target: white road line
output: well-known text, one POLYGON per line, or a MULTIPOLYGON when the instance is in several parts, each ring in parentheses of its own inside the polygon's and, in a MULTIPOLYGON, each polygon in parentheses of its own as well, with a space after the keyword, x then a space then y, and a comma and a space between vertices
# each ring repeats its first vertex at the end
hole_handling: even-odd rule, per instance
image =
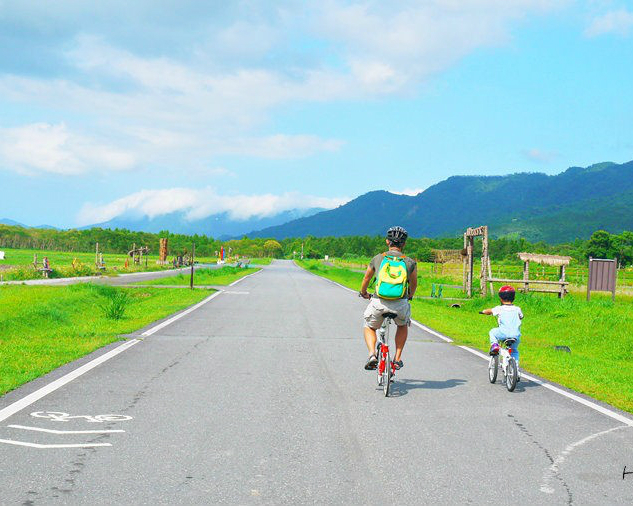
MULTIPOLYGON (((545 388, 581 404, 629 426, 633 426, 633 420, 620 414, 586 399, 555 386, 530 375, 522 372, 521 377, 536 383, 545 388)), ((477 350, 475 350, 466 346, 457 346, 460 348, 487 361, 489 360, 489 356, 477 350)))
POLYGON ((414 325, 422 329, 426 332, 431 334, 445 341, 446 342, 452 343, 453 341, 452 339, 443 335, 424 325, 412 319, 411 321, 413 325, 414 325))
POLYGON ((98 357, 30 394, 19 400, 0 410, 0 421, 4 420, 52 392, 58 389, 96 367, 140 342, 140 339, 133 339, 122 344, 116 348, 98 357))
MULTIPOLYGON (((138 343, 140 339, 132 339, 82 366, 19 400, 0 410, 0 421, 4 420, 52 392, 72 381, 90 370, 138 343)), ((218 291, 192 307, 153 327, 141 334, 143 336, 149 336, 207 303, 222 293, 218 291)))
POLYGON ((106 430, 65 430, 49 429, 36 427, 17 425, 8 425, 9 428, 13 428, 18 429, 56 434, 95 434, 118 433, 124 433, 125 431, 120 429, 106 430))
MULTIPOLYGON (((624 416, 609 409, 567 391, 545 382, 530 375, 522 373, 522 377, 538 384, 543 387, 592 409, 629 426, 633 426, 633 419, 624 416)), ((423 325, 413 320, 412 321, 413 324, 438 337, 448 342, 452 342, 449 338, 445 337, 423 325)), ((477 350, 464 346, 457 346, 485 360, 489 360, 489 356, 477 350)), ((303 270, 352 292, 353 290, 327 278, 312 273, 306 269, 303 270)))
MULTIPOLYGON (((0 410, 0 421, 4 420, 52 392, 58 389, 120 353, 139 343, 141 339, 132 339, 63 376, 19 400, 0 410)), ((218 291, 192 307, 153 327, 141 334, 144 337, 149 336, 207 303, 222 293, 218 291)), ((20 444, 28 446, 31 444, 19 442, 10 442, 7 440, 0 440, 8 444, 20 444)), ((33 447, 74 447, 72 446, 35 446, 33 447)), ((262 271, 258 271, 241 279, 239 281, 257 273, 262 271)), ((95 446, 109 446, 109 444, 95 446)))
POLYGON ((234 286, 244 280, 259 273, 263 271, 261 269, 253 273, 247 275, 235 281, 228 285, 230 287, 234 286))
POLYGON ((632 426, 624 425, 592 434, 576 442, 569 445, 554 459, 552 465, 545 471, 540 488, 541 492, 549 494, 553 494, 555 491, 551 484, 552 479, 558 475, 560 470, 560 465, 564 463, 568 455, 572 453, 577 448, 604 435, 623 429, 628 429, 632 426))
MULTIPOLYGON (((462 345, 458 346, 458 347, 470 353, 488 361, 490 357, 489 355, 485 355, 485 354, 479 351, 466 346, 460 346, 462 345)), ((523 377, 527 377, 525 374, 521 373, 523 377)))
POLYGON ((221 291, 217 291, 211 295, 195 305, 184 311, 160 323, 149 329, 141 334, 142 336, 146 337, 151 335, 181 318, 202 306, 209 302, 222 293, 221 291))
POLYGON ((0 439, 0 443, 18 446, 23 446, 35 448, 39 449, 70 448, 81 448, 104 447, 108 447, 113 445, 109 443, 73 444, 42 444, 19 441, 11 440, 0 439))

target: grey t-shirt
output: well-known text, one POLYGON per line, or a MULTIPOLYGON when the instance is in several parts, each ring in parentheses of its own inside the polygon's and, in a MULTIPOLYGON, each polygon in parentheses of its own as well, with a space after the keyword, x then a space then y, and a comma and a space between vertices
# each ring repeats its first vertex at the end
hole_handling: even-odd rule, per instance
MULTIPOLYGON (((404 258, 403 259, 407 267, 409 279, 411 279, 413 275, 414 271, 416 267, 416 262, 412 259, 408 257, 403 253, 397 250, 389 250, 388 252, 379 254, 372 258, 370 265, 374 270, 377 274, 379 270, 385 255, 404 258)), ((406 297, 408 299, 408 292, 406 297)))

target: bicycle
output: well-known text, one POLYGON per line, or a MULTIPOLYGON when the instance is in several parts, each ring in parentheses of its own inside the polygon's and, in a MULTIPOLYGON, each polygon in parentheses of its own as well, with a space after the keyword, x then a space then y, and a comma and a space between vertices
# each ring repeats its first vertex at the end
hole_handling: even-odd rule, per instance
POLYGON ((392 321, 397 317, 397 313, 383 313, 384 320, 382 326, 377 332, 377 342, 376 357, 380 360, 376 368, 377 372, 377 376, 378 386, 382 386, 385 397, 389 397, 390 386, 393 381, 395 373, 395 364, 390 354, 389 345, 389 328, 392 321))
POLYGON ((507 338, 499 343, 500 345, 500 349, 498 354, 491 355, 488 370, 490 383, 495 383, 498 375, 499 360, 499 356, 501 356, 501 365, 507 390, 510 392, 514 391, 518 380, 518 368, 515 360, 511 355, 512 351, 512 347, 517 340, 512 338, 507 338))

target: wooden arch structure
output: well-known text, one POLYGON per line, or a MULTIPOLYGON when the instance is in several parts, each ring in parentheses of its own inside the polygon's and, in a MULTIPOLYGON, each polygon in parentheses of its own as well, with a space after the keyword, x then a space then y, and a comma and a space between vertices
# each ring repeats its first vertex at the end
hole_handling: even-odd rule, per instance
MULTIPOLYGON (((480 279, 480 290, 482 296, 486 296, 490 277, 489 245, 488 226, 482 226, 474 228, 469 227, 464 234, 464 250, 462 251, 463 259, 463 291, 471 298, 473 290, 474 262, 474 241, 476 237, 482 237, 482 249, 480 279)), ((492 283, 490 283, 490 290, 492 291, 492 283)))

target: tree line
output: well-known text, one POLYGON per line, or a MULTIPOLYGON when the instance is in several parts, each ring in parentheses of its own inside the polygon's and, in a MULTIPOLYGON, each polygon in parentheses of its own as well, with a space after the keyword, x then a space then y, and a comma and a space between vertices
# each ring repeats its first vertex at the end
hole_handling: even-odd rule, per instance
MULTIPOLYGON (((169 256, 189 254, 193 242, 198 256, 215 256, 223 245, 227 254, 254 257, 270 256, 291 258, 302 254, 308 258, 321 258, 326 255, 342 258, 365 257, 372 256, 384 250, 386 240, 379 236, 318 237, 292 238, 280 240, 245 237, 241 239, 223 241, 203 235, 174 234, 164 230, 158 233, 137 232, 124 229, 111 229, 94 228, 82 230, 62 230, 25 228, 17 226, 0 225, 0 247, 26 249, 87 252, 94 251, 97 241, 102 252, 109 253, 127 253, 133 245, 149 247, 150 253, 158 254, 159 237, 169 238, 169 256)), ((617 258, 622 265, 633 265, 633 232, 627 231, 616 235, 599 229, 589 239, 554 245, 543 242, 532 243, 522 238, 504 237, 490 240, 490 255, 493 260, 516 260, 516 254, 525 251, 535 253, 566 255, 583 262, 589 257, 600 258, 617 258)), ((433 261, 433 249, 462 249, 463 237, 444 238, 410 238, 407 244, 406 251, 408 255, 421 261, 433 261)), ((481 241, 475 241, 475 256, 481 253, 481 241)))

